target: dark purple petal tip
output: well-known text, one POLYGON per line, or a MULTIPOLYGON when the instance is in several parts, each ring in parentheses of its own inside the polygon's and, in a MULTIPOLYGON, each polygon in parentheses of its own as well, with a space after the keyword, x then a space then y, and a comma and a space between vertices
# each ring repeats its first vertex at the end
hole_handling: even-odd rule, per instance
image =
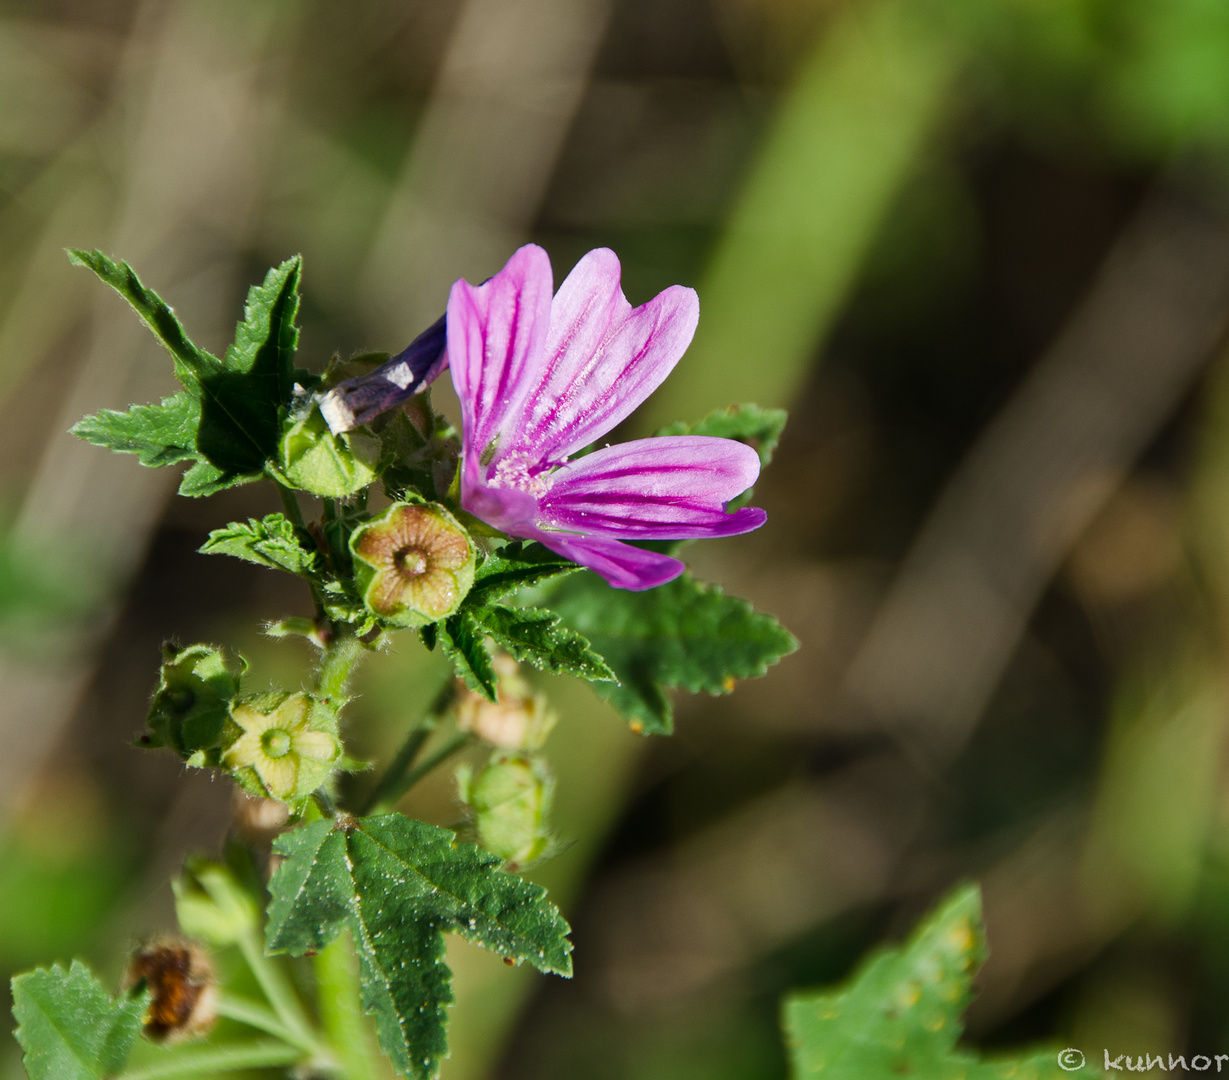
POLYGON ((366 424, 384 412, 399 406, 430 384, 443 370, 447 364, 445 315, 414 339, 407 348, 368 374, 343 381, 320 397, 320 409, 333 434, 340 434, 366 424))

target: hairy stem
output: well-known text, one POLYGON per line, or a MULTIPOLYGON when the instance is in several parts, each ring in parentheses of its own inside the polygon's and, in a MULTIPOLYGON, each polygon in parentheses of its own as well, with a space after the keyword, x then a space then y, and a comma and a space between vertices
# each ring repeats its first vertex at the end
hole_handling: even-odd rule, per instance
POLYGON ((262 943, 256 934, 249 932, 240 937, 238 943, 242 955, 281 1024, 294 1034, 298 1046, 317 1045, 310 1022, 297 995, 280 967, 264 954, 262 943))
POLYGON ((168 1080, 175 1077, 208 1076, 223 1072, 293 1064, 305 1056, 301 1049, 284 1043, 264 1041, 229 1045, 221 1047, 203 1047, 177 1051, 165 1061, 121 1073, 118 1080, 168 1080))
POLYGON ((440 720, 451 706, 456 694, 455 681, 450 678, 441 689, 420 722, 411 730, 402 746, 364 802, 361 813, 370 813, 374 807, 396 801, 398 788, 429 737, 436 728, 440 720))
MULTIPOLYGON (((274 481, 279 493, 286 517, 291 522, 299 536, 300 542, 310 549, 315 550, 315 539, 307 528, 295 493, 278 481, 274 481)), ((309 582, 317 623, 323 626, 326 620, 323 598, 315 581, 309 582)))
POLYGON ((381 1073, 373 1058, 374 1053, 361 1004, 358 965, 348 930, 341 934, 315 957, 313 963, 317 983, 321 1017, 330 1045, 337 1056, 343 1080, 379 1080, 381 1073))
POLYGON ((394 782, 389 783, 382 797, 369 808, 371 813, 387 812, 407 792, 420 780, 448 759, 469 745, 475 737, 468 732, 458 731, 453 736, 419 764, 405 772, 394 782))
POLYGON ((220 994, 216 1002, 216 1010, 219 1016, 226 1017, 274 1036, 310 1054, 319 1054, 322 1048, 315 1039, 304 1040, 298 1033, 285 1024, 269 1009, 257 1002, 233 994, 220 994))
POLYGON ((350 628, 342 626, 338 629, 323 651, 316 679, 316 695, 321 699, 332 704, 334 713, 339 711, 349 679, 356 664, 368 649, 355 635, 350 628))

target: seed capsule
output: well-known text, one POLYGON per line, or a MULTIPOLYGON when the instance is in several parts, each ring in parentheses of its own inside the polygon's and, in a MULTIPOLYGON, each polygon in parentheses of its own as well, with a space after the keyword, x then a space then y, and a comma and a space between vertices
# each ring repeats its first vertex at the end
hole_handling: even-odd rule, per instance
POLYGON ((369 610, 396 626, 422 626, 445 617, 457 609, 473 583, 476 553, 468 532, 441 506, 435 504, 397 503, 378 518, 354 531, 349 547, 354 557, 355 577, 369 610))
POLYGON ((232 704, 223 739, 222 763, 249 793, 291 803, 305 799, 326 780, 341 755, 341 745, 334 733, 313 727, 313 699, 306 694, 270 693, 232 704))

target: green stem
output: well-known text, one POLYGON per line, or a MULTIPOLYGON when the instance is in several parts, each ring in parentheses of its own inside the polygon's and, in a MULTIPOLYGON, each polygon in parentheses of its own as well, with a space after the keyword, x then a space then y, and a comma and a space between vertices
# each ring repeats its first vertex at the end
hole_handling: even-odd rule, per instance
POLYGON ((381 1073, 373 1058, 374 1052, 361 1004, 358 964, 349 933, 343 932, 316 956, 313 961, 322 1021, 331 1046, 337 1056, 343 1080, 379 1080, 381 1073))
POLYGON ((470 732, 457 731, 452 737, 418 765, 407 771, 394 782, 389 784, 381 799, 371 806, 370 813, 387 812, 407 792, 420 780, 449 758, 463 749, 473 741, 474 736, 470 732))
POLYGON ((242 955, 278 1019, 294 1036, 298 1045, 316 1045, 311 1025, 300 1001, 281 968, 264 954, 262 943, 255 933, 246 933, 239 938, 238 945, 242 955))
POLYGON ((451 706, 456 694, 456 681, 449 679, 431 704, 423 718, 409 733, 402 746, 364 802, 361 814, 370 813, 374 807, 397 799, 392 794, 405 777, 430 735, 436 728, 440 720, 451 706))
POLYGON ((333 704, 335 713, 339 710, 350 677, 356 664, 368 649, 353 633, 349 627, 342 626, 338 628, 324 650, 317 673, 316 684, 316 696, 333 704))
MULTIPOLYGON (((315 550, 316 540, 306 526, 297 498, 292 490, 275 480, 285 514, 295 528, 303 544, 311 550, 315 550)), ((323 627, 327 620, 323 598, 315 581, 309 581, 317 623, 323 627)))
POLYGON ((299 1048, 307 1054, 318 1054, 322 1049, 316 1040, 303 1040, 294 1030, 282 1023, 272 1011, 259 1003, 246 998, 230 994, 219 994, 215 1007, 218 1015, 238 1022, 265 1032, 299 1048))
POLYGON ((223 1072, 293 1064, 303 1059, 304 1055, 301 1049, 278 1042, 253 1042, 216 1047, 199 1047, 176 1052, 169 1060, 121 1073, 118 1080, 164 1080, 168 1078, 207 1075, 223 1072))

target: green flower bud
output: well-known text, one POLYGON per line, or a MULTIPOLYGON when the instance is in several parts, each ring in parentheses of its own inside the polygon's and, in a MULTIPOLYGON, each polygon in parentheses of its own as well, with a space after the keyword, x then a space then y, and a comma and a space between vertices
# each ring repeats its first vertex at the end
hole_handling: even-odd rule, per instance
POLYGON ((282 475, 289 485, 322 497, 342 498, 361 490, 373 482, 378 474, 381 449, 377 439, 357 431, 334 437, 318 407, 314 407, 306 416, 290 422, 283 432, 279 450, 279 464, 282 475))
POLYGON ((230 701, 239 691, 240 677, 247 664, 242 658, 213 646, 199 644, 181 648, 167 643, 163 648, 163 660, 158 687, 152 698, 147 720, 150 731, 142 740, 143 745, 169 747, 186 759, 197 753, 217 746, 227 717, 230 701))
POLYGON ((515 868, 539 859, 550 852, 556 843, 547 825, 554 784, 553 778, 541 758, 525 755, 495 755, 476 775, 465 765, 457 770, 460 797, 473 812, 473 822, 480 844, 515 868))
POLYGON ((180 877, 172 881, 177 916, 180 928, 186 934, 216 947, 233 944, 255 929, 259 922, 259 908, 255 900, 225 865, 201 858, 195 858, 188 861, 180 877))
POLYGON ((269 693, 232 704, 223 737, 222 763, 248 793, 291 803, 301 802, 325 782, 340 762, 342 749, 336 735, 321 724, 314 724, 313 699, 306 694, 269 693))
POLYGON ((354 578, 367 607, 385 621, 397 626, 414 627, 434 622, 456 611, 473 583, 475 568, 475 549, 468 532, 442 507, 435 504, 397 503, 380 517, 354 531, 348 543, 354 559, 354 578))

